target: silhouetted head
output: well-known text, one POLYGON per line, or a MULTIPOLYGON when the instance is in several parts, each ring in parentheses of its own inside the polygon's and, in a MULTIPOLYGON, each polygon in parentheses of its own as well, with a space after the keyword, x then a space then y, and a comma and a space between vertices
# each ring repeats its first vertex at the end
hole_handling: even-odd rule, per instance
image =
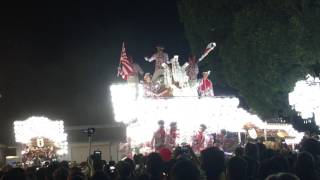
POLYGON ((267 177, 265 180, 300 180, 296 175, 289 173, 276 173, 278 174, 273 174, 267 177))
POLYGON ((162 173, 164 166, 161 156, 157 153, 153 152, 154 153, 150 153, 147 158, 146 165, 147 172, 153 176, 158 176, 162 173))
POLYGON ((170 176, 172 180, 199 180, 200 178, 200 172, 196 165, 191 161, 189 160, 181 159, 183 160, 178 160, 173 166, 171 170, 171 174, 170 176))
POLYGON ((46 178, 45 175, 46 168, 45 170, 45 168, 41 168, 37 171, 36 172, 36 179, 40 179, 41 180, 46 178))
POLYGON ((302 141, 301 146, 301 151, 306 151, 312 154, 315 159, 320 153, 319 142, 316 140, 312 138, 308 138, 310 139, 306 139, 302 141))
POLYGON ((10 169, 7 173, 5 173, 2 179, 3 180, 26 180, 26 176, 25 171, 21 168, 14 168, 10 169))
POLYGON ((104 172, 100 170, 98 172, 97 170, 93 176, 92 176, 91 180, 109 180, 110 179, 108 175, 104 172))
POLYGON ((315 169, 315 162, 313 157, 311 153, 307 152, 301 152, 300 154, 299 152, 296 162, 296 168, 300 170, 307 169, 315 169))
POLYGON ((259 168, 259 173, 258 175, 260 179, 264 179, 269 176, 269 175, 278 173, 283 172, 288 172, 288 162, 283 156, 279 156, 279 155, 266 160, 262 161, 259 168))
POLYGON ((134 159, 134 163, 137 164, 139 164, 143 163, 144 156, 142 155, 144 154, 135 154, 133 158, 134 159))
POLYGON ((49 165, 46 169, 46 178, 51 179, 53 178, 53 172, 60 167, 60 164, 57 162, 53 162, 49 164, 49 165))
POLYGON ((299 153, 296 161, 295 168, 295 172, 297 176, 303 180, 306 179, 317 179, 317 175, 315 165, 315 161, 311 153, 307 152, 301 152, 303 153, 299 153))
POLYGON ((229 180, 244 180, 246 179, 247 171, 247 163, 243 158, 235 156, 230 159, 229 160, 227 164, 227 176, 229 180))
POLYGON ((225 169, 225 159, 224 152, 219 149, 220 148, 214 147, 209 147, 211 148, 207 148, 202 151, 201 152, 201 167, 206 173, 208 177, 218 177, 225 169))
POLYGON ((124 161, 119 161, 116 166, 120 177, 123 178, 129 177, 131 172, 131 168, 129 163, 124 161))
POLYGON ((69 168, 69 164, 68 161, 62 161, 60 164, 60 166, 65 168, 68 169, 69 168))
POLYGON ((61 167, 57 169, 53 172, 53 180, 67 180, 69 173, 68 174, 68 169, 61 167))
POLYGON ((85 176, 84 175, 81 170, 82 169, 78 167, 74 167, 70 169, 69 172, 69 179, 75 178, 73 179, 78 179, 82 177, 84 179, 85 176))
POLYGON ((236 148, 235 151, 235 156, 239 156, 240 157, 244 155, 244 148, 243 148, 240 146, 236 148))
POLYGON ((133 160, 129 158, 125 158, 124 161, 125 162, 127 162, 130 166, 130 172, 131 174, 134 170, 135 166, 135 164, 133 160))
POLYGON ((76 174, 77 175, 69 176, 68 180, 85 180, 85 176, 84 175, 76 174))
POLYGON ((247 143, 245 147, 245 155, 250 157, 254 159, 254 160, 258 160, 259 159, 258 156, 258 149, 256 145, 256 144, 251 143, 247 143))

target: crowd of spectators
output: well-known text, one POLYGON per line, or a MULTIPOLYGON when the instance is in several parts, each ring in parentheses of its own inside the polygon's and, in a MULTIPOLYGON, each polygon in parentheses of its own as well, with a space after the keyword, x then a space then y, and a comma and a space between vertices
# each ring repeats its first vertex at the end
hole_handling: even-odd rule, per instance
POLYGON ((126 158, 118 162, 111 161, 107 163, 102 161, 93 166, 82 165, 73 167, 67 162, 53 162, 44 167, 30 167, 26 169, 7 166, 2 169, 0 174, 1 180, 299 180, 318 180, 320 176, 320 154, 319 141, 311 138, 309 139, 304 139, 301 143, 299 151, 290 151, 281 149, 277 150, 268 149, 261 143, 248 143, 243 147, 238 147, 232 155, 228 155, 216 147, 211 147, 203 150, 199 156, 195 155, 190 147, 186 146, 176 148, 174 152, 163 151, 158 153, 154 152, 145 156, 141 154, 136 154, 132 159, 126 158), (91 167, 92 173, 91 172, 88 167, 91 167))

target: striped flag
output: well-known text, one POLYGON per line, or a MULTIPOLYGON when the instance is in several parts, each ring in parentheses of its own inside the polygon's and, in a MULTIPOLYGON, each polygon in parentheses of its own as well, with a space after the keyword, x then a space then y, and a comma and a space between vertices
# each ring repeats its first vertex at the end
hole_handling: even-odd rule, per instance
POLYGON ((200 58, 199 57, 199 62, 203 60, 216 46, 216 43, 214 42, 212 42, 208 44, 204 52, 200 58))
POLYGON ((122 48, 118 70, 118 77, 119 75, 125 80, 127 80, 129 75, 134 73, 134 71, 132 63, 130 62, 128 57, 126 51, 124 43, 123 42, 122 48))

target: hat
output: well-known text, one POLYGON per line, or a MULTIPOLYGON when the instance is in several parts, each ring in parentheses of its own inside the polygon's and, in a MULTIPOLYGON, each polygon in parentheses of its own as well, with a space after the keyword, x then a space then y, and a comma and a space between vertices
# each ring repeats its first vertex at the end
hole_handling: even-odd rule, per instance
POLYGON ((202 74, 206 74, 210 75, 211 71, 210 70, 202 72, 202 74))
POLYGON ((163 49, 161 50, 165 49, 162 45, 157 45, 156 48, 159 49, 163 49))
POLYGON ((177 125, 177 123, 175 122, 171 122, 170 125, 170 127, 176 127, 177 125))
POLYGON ((144 78, 145 80, 146 78, 147 77, 151 77, 151 74, 149 73, 145 73, 144 78))
POLYGON ((207 128, 205 124, 200 124, 200 127, 205 130, 207 128))
POLYGON ((159 120, 158 123, 160 125, 164 125, 164 121, 163 120, 159 120))

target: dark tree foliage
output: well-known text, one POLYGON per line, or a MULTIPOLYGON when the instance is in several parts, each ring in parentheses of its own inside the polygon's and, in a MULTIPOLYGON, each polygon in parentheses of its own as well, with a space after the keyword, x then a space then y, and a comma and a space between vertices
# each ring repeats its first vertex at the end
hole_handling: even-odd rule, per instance
POLYGON ((239 96, 244 98, 249 107, 263 118, 273 118, 279 116, 289 115, 291 109, 288 103, 288 94, 293 88, 296 81, 304 78, 307 73, 319 73, 320 54, 320 3, 316 0, 211 0, 180 0, 178 4, 180 16, 185 26, 185 30, 192 50, 199 53, 206 43, 213 41, 217 42, 217 48, 213 55, 209 56, 202 65, 213 67, 215 79, 219 82, 224 83, 237 90, 239 96))
POLYGON ((182 0, 178 2, 178 7, 180 14, 181 19, 185 26, 185 32, 189 41, 190 46, 193 54, 197 55, 199 58, 206 44, 213 41, 220 45, 206 58, 211 60, 202 61, 200 64, 200 68, 203 70, 214 70, 214 76, 209 77, 214 80, 215 88, 215 92, 217 95, 217 89, 221 87, 224 94, 225 95, 229 93, 235 93, 232 88, 225 83, 225 79, 223 71, 222 63, 221 59, 219 55, 219 50, 221 46, 225 41, 228 36, 232 31, 232 25, 234 14, 244 7, 243 6, 253 0, 243 0, 238 2, 227 0, 223 1, 211 0, 210 1, 202 0, 192 1, 194 0, 182 0))

